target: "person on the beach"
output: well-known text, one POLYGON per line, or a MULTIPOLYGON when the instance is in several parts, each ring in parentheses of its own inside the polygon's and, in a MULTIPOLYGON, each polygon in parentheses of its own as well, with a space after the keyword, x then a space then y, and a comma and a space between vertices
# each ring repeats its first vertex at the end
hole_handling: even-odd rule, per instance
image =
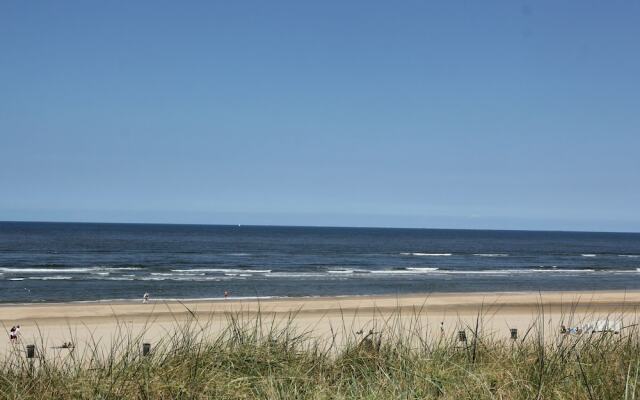
POLYGON ((582 328, 578 327, 568 327, 568 329, 565 325, 561 325, 560 332, 562 334, 582 334, 582 328))
POLYGON ((16 341, 18 341, 20 337, 20 325, 17 325, 16 328, 15 333, 16 341))
POLYGON ((224 299, 227 299, 229 295, 229 293, 226 289, 224 292, 224 299))
POLYGON ((10 335, 9 333, 10 341, 11 343, 15 343, 17 341, 16 326, 13 326, 10 330, 10 335))
POLYGON ((149 293, 145 292, 143 296, 143 304, 145 304, 149 302, 149 293))

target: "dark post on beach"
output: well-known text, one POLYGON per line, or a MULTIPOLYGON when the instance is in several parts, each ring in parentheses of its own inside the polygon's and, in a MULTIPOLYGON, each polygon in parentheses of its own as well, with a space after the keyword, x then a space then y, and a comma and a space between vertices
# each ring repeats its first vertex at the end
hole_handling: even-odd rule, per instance
POLYGON ((467 339, 465 330, 462 330, 458 331, 458 338, 460 342, 465 342, 466 344, 467 339))
POLYGON ((518 336, 518 332, 517 328, 511 328, 510 331, 510 336, 512 340, 517 340, 518 336))
POLYGON ((26 352, 26 357, 30 359, 34 358, 35 354, 35 345, 31 344, 29 345, 27 345, 26 348, 27 354, 26 352))
POLYGON ((149 343, 143 343, 142 350, 142 354, 143 356, 147 356, 150 352, 151 344, 149 343))

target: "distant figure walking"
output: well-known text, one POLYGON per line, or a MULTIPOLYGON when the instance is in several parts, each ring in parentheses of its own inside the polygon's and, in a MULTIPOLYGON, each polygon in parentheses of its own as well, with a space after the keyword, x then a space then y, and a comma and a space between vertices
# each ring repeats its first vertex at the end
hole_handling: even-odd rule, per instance
POLYGON ((145 292, 143 296, 143 304, 145 304, 149 302, 149 293, 145 292))
POLYGON ((229 291, 225 290, 224 293, 224 299, 227 299, 229 295, 229 291))
POLYGON ((12 343, 16 343, 17 341, 17 330, 16 326, 13 326, 10 330, 9 336, 10 338, 10 342, 12 343))

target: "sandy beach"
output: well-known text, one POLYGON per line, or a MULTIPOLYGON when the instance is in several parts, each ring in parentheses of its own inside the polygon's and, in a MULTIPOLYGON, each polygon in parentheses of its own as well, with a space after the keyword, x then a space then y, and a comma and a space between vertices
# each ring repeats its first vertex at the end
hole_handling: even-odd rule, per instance
MULTIPOLYGON (((148 305, 141 302, 28 304, 9 304, 0 306, 0 319, 6 332, 12 325, 21 324, 22 344, 36 343, 41 347, 54 348, 72 339, 79 348, 94 341, 108 345, 117 335, 126 334, 140 335, 145 341, 156 343, 196 316, 200 324, 207 322, 207 334, 218 335, 227 324, 230 315, 241 315, 245 321, 255 320, 256 315, 260 314, 264 324, 283 323, 292 317, 296 328, 318 338, 327 338, 337 331, 349 334, 361 330, 383 330, 392 320, 408 324, 417 321, 434 333, 439 332, 442 325, 446 335, 453 334, 459 329, 472 328, 479 316, 484 334, 491 334, 498 338, 508 338, 510 328, 516 328, 523 332, 533 324, 543 322, 551 338, 556 334, 561 322, 568 326, 600 319, 620 319, 625 326, 635 323, 640 302, 640 292, 606 291, 589 292, 541 292, 465 293, 445 293, 398 296, 380 296, 268 299, 205 301, 151 301, 148 305)), ((11 347, 8 338, 0 343, 0 351, 4 352, 11 347)))

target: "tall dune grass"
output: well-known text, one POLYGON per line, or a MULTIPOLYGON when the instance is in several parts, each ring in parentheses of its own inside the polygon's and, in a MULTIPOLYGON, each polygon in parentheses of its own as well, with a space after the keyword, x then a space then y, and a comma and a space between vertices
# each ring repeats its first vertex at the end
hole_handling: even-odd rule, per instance
POLYGON ((455 331, 443 335, 438 328, 424 326, 420 318, 401 318, 399 312, 374 324, 363 331, 345 321, 329 338, 319 339, 296 326, 295 315, 282 319, 260 314, 229 313, 224 331, 211 335, 209 321, 202 321, 194 313, 187 323, 181 322, 158 343, 154 343, 150 355, 141 356, 143 334, 135 334, 120 324, 107 348, 96 338, 87 345, 57 356, 47 350, 44 342, 39 344, 35 360, 25 359, 24 347, 17 347, 0 361, 0 397, 9 399, 369 399, 640 399, 640 341, 636 327, 627 328, 619 335, 608 333, 573 335, 560 335, 546 327, 542 310, 537 323, 520 332, 521 338, 512 341, 483 331, 483 315, 478 315, 477 323, 466 327, 467 342, 460 342, 455 331))

